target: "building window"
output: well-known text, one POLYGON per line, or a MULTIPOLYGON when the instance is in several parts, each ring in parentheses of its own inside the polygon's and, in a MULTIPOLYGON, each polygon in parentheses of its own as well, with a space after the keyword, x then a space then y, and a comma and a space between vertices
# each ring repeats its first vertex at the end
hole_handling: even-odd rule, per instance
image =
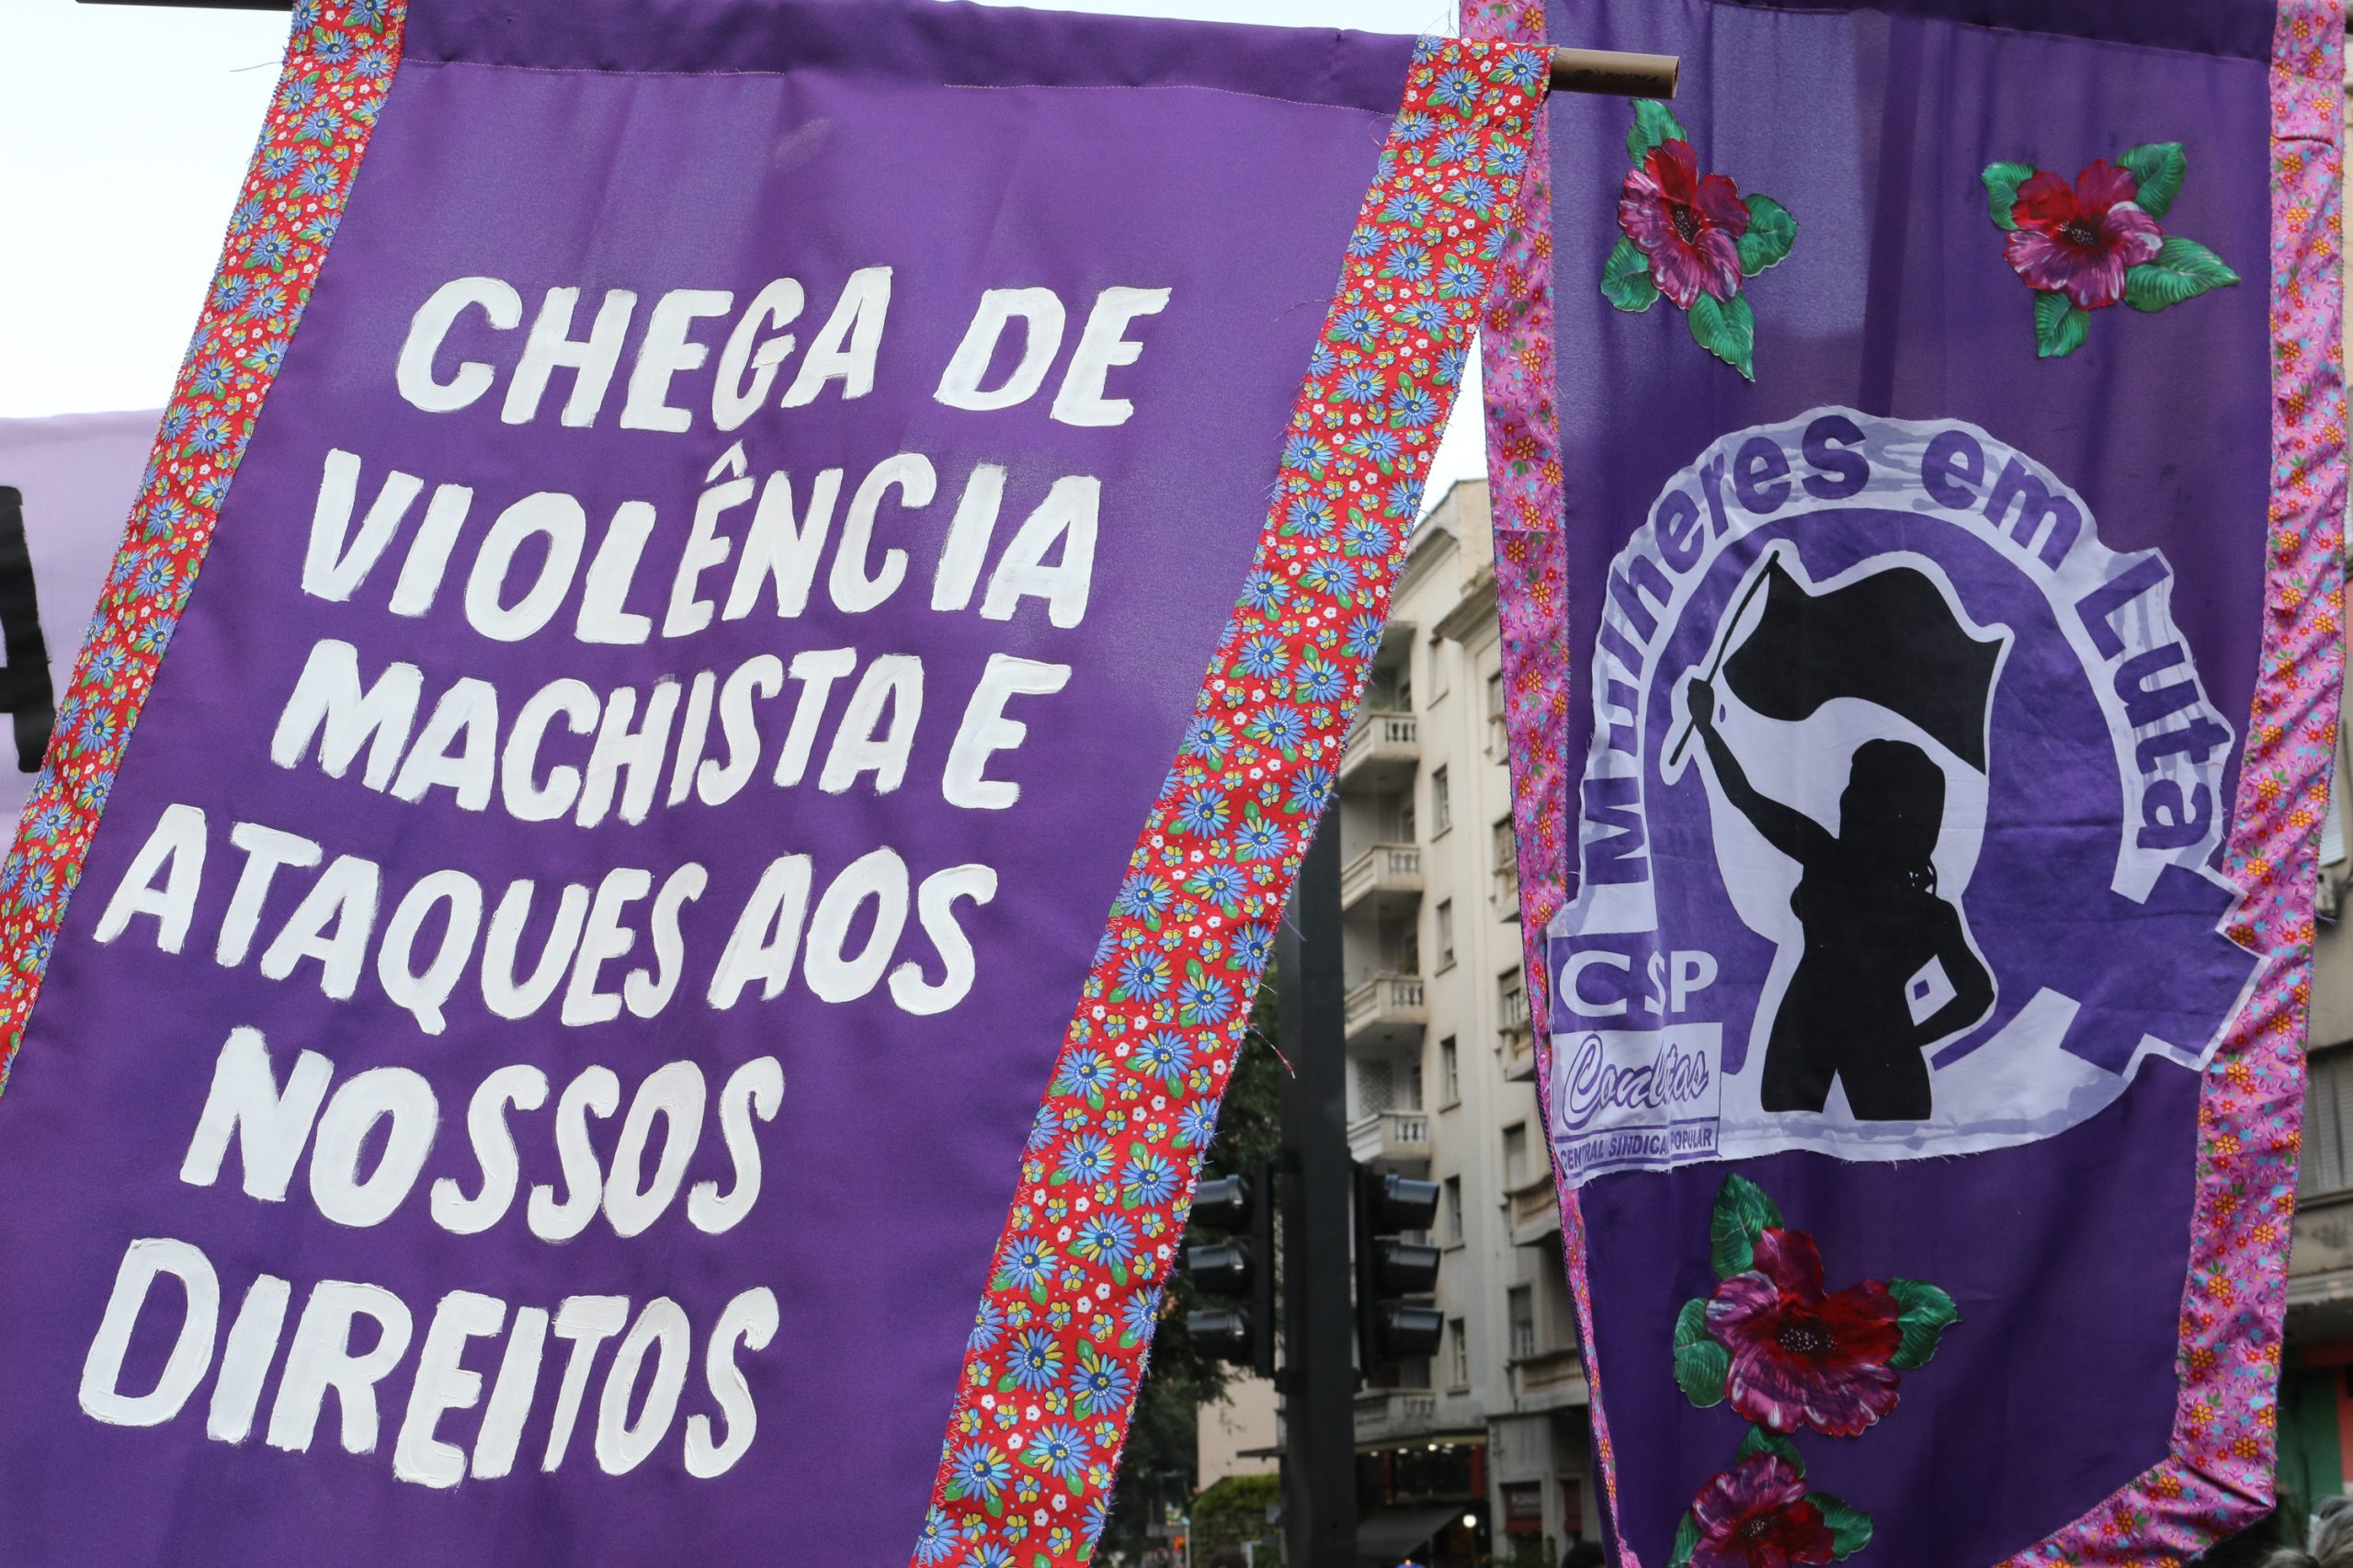
POLYGON ((2342 1191, 2353 1187, 2353 1047, 2339 1047, 2313 1052, 2308 1060, 2308 1093, 2299 1181, 2299 1195, 2309 1197, 2342 1191))
POLYGON ((1529 1150, 1528 1125, 1523 1121, 1506 1128, 1503 1132, 1503 1157, 1506 1186, 1516 1188, 1526 1182, 1529 1150))
POLYGON ((1464 1319, 1455 1318, 1448 1322, 1448 1335, 1450 1350, 1450 1386, 1457 1389, 1468 1388, 1470 1381, 1466 1324, 1464 1319))
POLYGON ((1487 682, 1488 755, 1493 757, 1504 757, 1507 748, 1507 733, 1506 710, 1506 691, 1503 675, 1499 671, 1489 675, 1487 682))
POLYGON ((1461 1178, 1458 1176, 1447 1177, 1442 1184, 1442 1238, 1446 1244, 1459 1244, 1464 1240, 1461 1178))
POLYGON ((1523 1285, 1510 1288, 1507 1293, 1510 1355, 1516 1359, 1532 1357, 1536 1352, 1536 1324, 1532 1287, 1523 1285))
POLYGON ((1491 830, 1491 855, 1493 869, 1493 896, 1498 903, 1509 908, 1517 906, 1518 897, 1517 841, 1512 819, 1507 815, 1494 824, 1491 830))
POLYGON ((1449 777, 1447 767, 1440 766, 1434 768, 1430 775, 1431 816, 1433 826, 1433 838, 1449 831, 1451 825, 1449 777))
POLYGON ((1437 971, 1442 972, 1451 967, 1455 961, 1452 904, 1450 900, 1439 900, 1435 907, 1436 963, 1437 971))
POLYGON ((1442 1038, 1439 1047, 1440 1105, 1451 1105, 1460 1101, 1461 1093, 1458 1048, 1455 1036, 1442 1038))
POLYGON ((1516 1035, 1529 1028, 1529 1015, 1526 995, 1524 977, 1519 967, 1515 966, 1498 976, 1498 1007, 1500 1030, 1506 1035, 1516 1035))

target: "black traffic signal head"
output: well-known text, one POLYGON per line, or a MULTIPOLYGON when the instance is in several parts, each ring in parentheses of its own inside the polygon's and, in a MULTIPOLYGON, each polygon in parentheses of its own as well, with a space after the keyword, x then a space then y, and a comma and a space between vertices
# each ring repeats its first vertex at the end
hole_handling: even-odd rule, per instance
POLYGON ((1399 1233, 1427 1231, 1436 1221, 1440 1193, 1439 1184, 1361 1166, 1357 1178, 1355 1277, 1359 1365, 1368 1373, 1383 1365, 1438 1353, 1444 1323, 1438 1308, 1403 1298, 1425 1297, 1434 1291, 1439 1268, 1440 1252, 1435 1245, 1400 1239, 1399 1233))
POLYGON ((1382 1295, 1422 1295, 1433 1292, 1439 1269, 1440 1250, 1433 1244, 1406 1242, 1392 1238, 1375 1238, 1373 1244, 1373 1264, 1377 1284, 1382 1295))
POLYGON ((1220 1295, 1240 1298, 1247 1291, 1255 1271, 1250 1248, 1243 1243, 1226 1242, 1188 1246, 1186 1255, 1186 1269, 1201 1290, 1220 1295))
POLYGON ((1197 1349, 1202 1354, 1217 1359, 1246 1365, 1253 1361, 1256 1341, 1249 1314, 1240 1309, 1222 1308, 1193 1312, 1187 1314, 1187 1328, 1197 1349))
POLYGON ((1368 1228, 1370 1234, 1381 1235, 1427 1230, 1434 1224, 1439 1204, 1440 1184, 1390 1173, 1367 1172, 1363 1187, 1371 1210, 1368 1228))
POLYGON ((1197 1347, 1205 1355, 1252 1368, 1261 1376, 1272 1377, 1275 1368, 1276 1309, 1271 1166, 1262 1164, 1247 1174, 1209 1178, 1199 1184, 1188 1222, 1224 1234, 1224 1240, 1206 1241, 1185 1249, 1185 1272, 1204 1295, 1228 1298, 1231 1305, 1215 1305, 1187 1313, 1188 1327, 1197 1347))
POLYGON ((1247 1230, 1253 1208, 1249 1178, 1238 1174, 1205 1179, 1199 1184, 1191 1210, 1190 1223, 1235 1234, 1247 1230))
POLYGON ((1379 1359, 1383 1362, 1431 1357, 1439 1353, 1443 1334, 1443 1315, 1437 1307, 1383 1302, 1375 1314, 1374 1334, 1379 1359))

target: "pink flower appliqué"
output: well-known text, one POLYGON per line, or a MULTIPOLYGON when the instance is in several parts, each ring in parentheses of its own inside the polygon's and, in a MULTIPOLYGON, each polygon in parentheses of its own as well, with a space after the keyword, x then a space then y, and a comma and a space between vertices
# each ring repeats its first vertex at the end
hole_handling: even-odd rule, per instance
POLYGON ((1690 1568, 1777 1568, 1829 1563, 1835 1559, 1834 1537, 1820 1509, 1809 1497, 1802 1471, 1775 1453, 1757 1454, 1712 1477, 1696 1496, 1691 1509, 1699 1531, 1689 1560, 1690 1568))
POLYGON ((2072 187, 2062 176, 2040 170, 2019 187, 2010 214, 2017 226, 2005 239, 2006 256, 2018 276, 2036 290, 2063 293, 2077 307, 2088 311, 2114 305, 2123 298, 2128 268, 2157 259, 2165 237, 2156 221, 2137 203, 2138 185, 2132 173, 2099 158, 2082 170, 2072 187))
POLYGON ((1706 1305, 1706 1329, 1730 1352, 1729 1400, 1739 1415, 1784 1436, 1804 1426, 1826 1436, 1857 1436, 1895 1408, 1900 1374, 1888 1364, 1902 1346, 1901 1308, 1883 1282, 1868 1279, 1831 1296, 1824 1295, 1820 1256, 1813 1239, 1801 1232, 1768 1226, 1756 1236, 1753 1267, 1722 1281, 1706 1305))
POLYGON ((1641 165, 1627 174, 1619 204, 1620 228, 1646 256, 1656 286, 1677 307, 1688 310, 1702 292, 1726 301, 1739 292, 1742 276, 1738 243, 1749 226, 1751 212, 1732 178, 1719 174, 1699 175, 1695 153, 1688 140, 1665 140, 1651 150, 1641 165))

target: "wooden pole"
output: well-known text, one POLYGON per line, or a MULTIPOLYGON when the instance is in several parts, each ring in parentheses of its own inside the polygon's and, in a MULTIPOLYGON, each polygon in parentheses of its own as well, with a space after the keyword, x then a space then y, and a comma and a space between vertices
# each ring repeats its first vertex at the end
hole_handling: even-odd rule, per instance
POLYGON ((1555 48, 1550 79, 1552 91, 1629 97, 1672 98, 1677 93, 1680 62, 1677 56, 1565 48, 1555 48))

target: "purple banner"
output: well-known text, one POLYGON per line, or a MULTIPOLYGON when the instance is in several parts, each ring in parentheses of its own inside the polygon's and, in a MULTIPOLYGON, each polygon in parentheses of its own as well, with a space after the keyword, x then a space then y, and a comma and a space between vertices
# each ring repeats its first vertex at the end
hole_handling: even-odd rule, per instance
POLYGON ((1628 1564, 2126 1562, 2207 1542, 2245 1522, 2267 1497, 2287 1196, 2292 1187, 2302 943, 2341 638, 2330 593, 2341 443, 2303 422, 2337 395, 2332 347, 2302 358, 2335 301, 2310 208, 2271 200, 2275 137, 2332 182, 2336 133, 2303 89, 2336 81, 2338 38, 2282 21, 2275 70, 2270 6, 1808 7, 1596 0, 1552 7, 1563 42, 1681 54, 1688 91, 1672 104, 1556 103, 1552 203, 1567 596, 1566 903, 1547 931, 1551 1040, 1545 1093, 1615 1538, 1628 1564))
MULTIPOLYGON (((0 1560, 119 1568, 312 1561, 371 1565, 904 1561, 923 1525, 967 1340, 1037 1106, 1115 894, 1259 540, 1290 412, 1404 80, 1411 40, 1043 17, 925 5, 416 6, 400 58, 397 8, 354 1, 308 9, 214 301, 223 388, 262 378, 245 406, 166 413, 166 457, 202 489, 211 420, 258 417, 183 615, 131 623, 135 653, 170 643, 52 949, 0 1118, 0 1358, 14 1370, 0 1415, 0 1560), (308 245, 324 256, 286 285, 253 278, 308 245)), ((55 892, 33 860, 16 896, 55 892)))

